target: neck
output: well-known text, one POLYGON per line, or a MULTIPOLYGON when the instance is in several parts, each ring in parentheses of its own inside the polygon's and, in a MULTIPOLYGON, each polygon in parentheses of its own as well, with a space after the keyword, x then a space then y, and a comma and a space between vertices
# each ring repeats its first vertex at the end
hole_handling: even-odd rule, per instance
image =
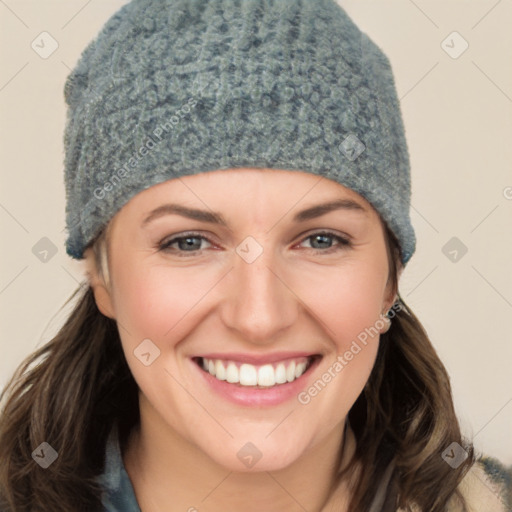
POLYGON ((328 438, 322 440, 287 467, 276 471, 266 471, 236 472, 220 466, 197 447, 181 436, 159 418, 154 410, 141 399, 141 424, 131 432, 123 459, 142 512, 150 511, 155 512, 177 510, 192 512, 206 510, 213 512, 228 510, 243 510, 249 512, 264 510, 269 512, 296 511, 308 510, 317 512, 330 510, 335 502, 337 511, 348 510, 348 484, 343 482, 332 491, 336 473, 345 465, 355 449, 355 438, 350 428, 344 429, 342 425, 334 429, 328 438))

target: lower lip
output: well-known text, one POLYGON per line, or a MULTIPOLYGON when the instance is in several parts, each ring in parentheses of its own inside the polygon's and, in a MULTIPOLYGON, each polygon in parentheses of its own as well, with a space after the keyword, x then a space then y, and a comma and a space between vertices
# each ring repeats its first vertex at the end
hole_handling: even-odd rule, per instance
POLYGON ((226 399, 238 405, 254 407, 259 406, 263 407, 279 405, 297 396, 306 387, 306 383, 313 371, 319 363, 321 358, 316 358, 309 367, 306 372, 292 382, 277 385, 267 388, 260 388, 246 387, 218 380, 209 373, 201 369, 197 363, 191 360, 193 366, 212 390, 226 399))

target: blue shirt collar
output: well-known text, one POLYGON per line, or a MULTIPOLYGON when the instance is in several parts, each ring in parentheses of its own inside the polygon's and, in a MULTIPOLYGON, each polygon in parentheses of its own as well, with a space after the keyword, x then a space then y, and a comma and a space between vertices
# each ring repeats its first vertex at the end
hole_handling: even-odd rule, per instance
POLYGON ((108 438, 106 446, 105 463, 104 472, 97 479, 103 487, 102 503, 104 508, 102 512, 141 512, 137 502, 133 488, 129 477, 124 466, 119 442, 117 425, 115 425, 108 438))

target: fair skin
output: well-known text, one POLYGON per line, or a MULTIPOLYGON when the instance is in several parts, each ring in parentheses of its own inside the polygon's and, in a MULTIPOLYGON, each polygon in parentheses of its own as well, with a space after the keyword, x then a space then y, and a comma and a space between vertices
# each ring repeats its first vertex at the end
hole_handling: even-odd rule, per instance
MULTIPOLYGON (((165 182, 138 193, 112 218, 109 236, 109 287, 98 274, 91 249, 84 255, 99 311, 117 321, 125 357, 139 388, 140 425, 132 434, 123 458, 142 511, 206 511, 237 510, 256 511, 347 510, 348 489, 341 485, 336 496, 329 496, 336 469, 353 449, 353 439, 343 435, 347 414, 368 380, 378 349, 379 335, 372 335, 352 359, 345 358, 342 370, 332 368, 364 330, 377 325, 382 333, 390 326, 377 321, 393 304, 396 292, 388 281, 389 269, 383 227, 375 210, 363 197, 338 183, 316 175, 295 171, 244 168, 203 173, 165 182), (275 403, 235 403, 206 380, 219 381, 202 369, 199 357, 215 353, 217 358, 258 357, 261 363, 294 357, 298 351, 315 362, 297 381, 258 389, 245 387, 246 395, 261 396, 281 386, 295 387, 292 396, 275 403), (221 214, 227 226, 170 214, 162 215, 143 225, 143 221, 157 206, 170 203, 221 214), (362 206, 334 210, 317 217, 294 222, 293 217, 306 208, 340 199, 362 206), (147 338, 160 353, 148 366, 142 363, 136 348, 147 338), (298 401, 298 392, 306 392, 325 374, 332 376, 320 392, 308 394, 309 402, 298 401), (252 467, 242 460, 242 446, 247 454, 261 457, 252 467), (157 247, 179 237, 164 251, 157 247), (350 240, 351 246, 343 245, 335 236, 350 240)), ((231 390, 241 384, 222 382, 231 390)))

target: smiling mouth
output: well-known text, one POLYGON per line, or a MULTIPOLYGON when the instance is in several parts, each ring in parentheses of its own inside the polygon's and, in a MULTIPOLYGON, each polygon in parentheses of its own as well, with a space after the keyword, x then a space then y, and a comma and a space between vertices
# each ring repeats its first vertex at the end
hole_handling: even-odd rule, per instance
POLYGON ((211 359, 200 357, 193 358, 194 362, 204 371, 220 381, 224 381, 240 387, 246 387, 258 389, 266 389, 290 383, 296 380, 306 373, 315 361, 321 358, 320 354, 306 357, 298 357, 268 364, 256 365, 229 360, 217 359, 211 359))

